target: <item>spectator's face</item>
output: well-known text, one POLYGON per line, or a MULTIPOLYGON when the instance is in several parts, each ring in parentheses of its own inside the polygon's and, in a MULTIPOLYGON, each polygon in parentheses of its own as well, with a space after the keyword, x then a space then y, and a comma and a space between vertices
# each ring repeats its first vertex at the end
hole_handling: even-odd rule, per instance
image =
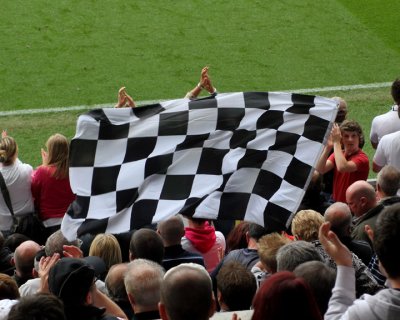
POLYGON ((345 150, 345 151, 347 154, 351 154, 358 151, 359 149, 359 136, 357 132, 349 131, 343 131, 342 134, 342 142, 344 146, 345 150))
POLYGON ((353 193, 346 192, 346 201, 352 213, 355 217, 358 217, 362 215, 362 208, 360 199, 352 194, 353 193))

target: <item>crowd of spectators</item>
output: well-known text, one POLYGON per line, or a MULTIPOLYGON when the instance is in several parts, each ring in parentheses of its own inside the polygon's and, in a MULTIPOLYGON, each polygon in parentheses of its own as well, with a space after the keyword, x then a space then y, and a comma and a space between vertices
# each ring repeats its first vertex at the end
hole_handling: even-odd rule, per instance
MULTIPOLYGON (((58 133, 49 138, 42 153, 43 164, 35 169, 19 160, 17 143, 3 131, 0 147, 1 173, 9 190, 15 215, 20 216, 36 212, 45 226, 46 241, 41 244, 13 231, 13 218, 2 195, 0 195, 0 319, 94 320, 131 319, 235 319, 400 319, 400 258, 397 247, 400 242, 400 198, 397 194, 400 186, 400 140, 396 138, 400 131, 400 79, 392 84, 392 94, 395 104, 388 113, 375 118, 372 123, 370 141, 376 149, 372 169, 379 172, 374 185, 367 181, 369 170, 369 159, 362 149, 366 141, 361 126, 355 121, 347 119, 348 104, 342 98, 334 97, 338 102, 338 114, 329 139, 318 161, 308 189, 299 210, 294 216, 288 230, 274 230, 244 221, 233 223, 220 221, 222 233, 213 221, 177 215, 152 225, 122 234, 88 234, 69 242, 59 230, 62 217, 74 197, 69 186, 68 167, 68 140, 58 133)), ((206 66, 201 72, 199 83, 184 98, 195 99, 204 88, 210 95, 217 95, 206 66)), ((124 87, 119 90, 117 107, 137 107, 124 87)))

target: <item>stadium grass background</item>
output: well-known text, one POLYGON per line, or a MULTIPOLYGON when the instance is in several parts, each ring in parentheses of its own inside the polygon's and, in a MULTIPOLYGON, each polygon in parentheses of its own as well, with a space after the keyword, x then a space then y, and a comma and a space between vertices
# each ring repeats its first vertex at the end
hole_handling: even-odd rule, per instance
MULTIPOLYGON (((220 92, 246 91, 269 91, 384 82, 390 82, 400 75, 400 47, 399 34, 395 28, 400 8, 400 1, 365 0, 361 2, 349 0, 298 1, 294 0, 277 1, 238 0, 230 1, 192 0, 139 1, 105 0, 96 1, 62 0, 55 1, 41 0, 2 1, 0 15, 0 111, 109 103, 115 101, 118 88, 124 85, 136 100, 165 99, 181 97, 197 83, 201 67, 209 64, 211 77, 220 92)), ((35 166, 41 163, 40 150, 51 133, 60 132, 71 138, 74 134, 76 118, 82 111, 64 112, 65 113, 16 116, 4 116, 0 118, 0 128, 7 128, 10 134, 16 138, 20 148, 20 159, 35 166)), ((368 138, 371 120, 376 115, 386 111, 391 104, 390 88, 320 93, 326 96, 340 95, 349 102, 350 117, 361 123, 368 138)), ((373 152, 367 139, 365 150, 372 159, 373 152)))

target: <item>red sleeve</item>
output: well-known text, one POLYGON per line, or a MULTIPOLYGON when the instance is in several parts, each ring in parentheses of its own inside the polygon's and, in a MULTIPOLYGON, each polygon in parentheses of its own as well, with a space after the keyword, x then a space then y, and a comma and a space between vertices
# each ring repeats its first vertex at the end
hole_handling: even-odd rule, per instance
POLYGON ((40 197, 42 185, 42 174, 43 170, 42 167, 39 167, 35 170, 34 170, 32 174, 31 187, 32 196, 33 196, 35 203, 35 207, 40 201, 40 197))

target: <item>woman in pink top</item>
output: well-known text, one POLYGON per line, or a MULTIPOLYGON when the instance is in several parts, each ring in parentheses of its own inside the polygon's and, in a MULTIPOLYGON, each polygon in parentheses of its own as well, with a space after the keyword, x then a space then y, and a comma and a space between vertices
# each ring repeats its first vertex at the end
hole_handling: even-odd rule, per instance
POLYGON ((58 134, 50 136, 46 144, 47 152, 41 149, 43 164, 34 171, 32 177, 31 187, 35 205, 41 219, 47 230, 49 235, 60 228, 62 219, 69 206, 75 197, 70 187, 68 171, 68 165, 69 143, 65 136, 58 134))

